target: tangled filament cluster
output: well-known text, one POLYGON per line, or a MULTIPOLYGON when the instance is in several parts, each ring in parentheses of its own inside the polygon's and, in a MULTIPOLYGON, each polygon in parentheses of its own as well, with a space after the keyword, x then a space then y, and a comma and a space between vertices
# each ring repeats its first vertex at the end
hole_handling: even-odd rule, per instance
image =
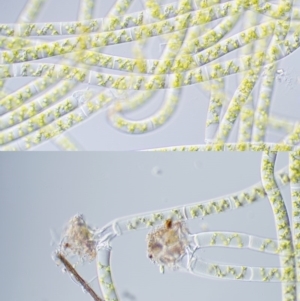
MULTIPOLYGON (((0 53, 0 78, 3 89, 0 99, 0 146, 4 150, 26 150, 62 134, 101 110, 107 110, 107 117, 112 126, 121 131, 132 134, 141 134, 154 130, 163 125, 172 117, 181 99, 182 87, 196 85, 211 93, 205 126, 205 141, 212 143, 226 143, 236 122, 240 120, 237 142, 265 143, 267 128, 283 131, 291 136, 288 143, 296 144, 294 123, 271 112, 272 93, 277 73, 277 62, 298 49, 300 33, 300 13, 293 0, 280 0, 278 4, 253 0, 235 0, 222 3, 217 0, 181 0, 162 6, 158 0, 145 0, 145 10, 133 13, 126 13, 133 0, 118 0, 109 14, 104 18, 93 19, 94 0, 83 0, 79 21, 38 23, 33 22, 43 4, 43 0, 31 0, 17 24, 0 24, 0 42, 3 49, 0 53), (167 90, 161 107, 149 117, 133 121, 125 115, 150 101, 158 90, 167 90), (149 38, 160 37, 166 41, 166 47, 158 60, 144 57, 143 49, 149 38), (103 53, 103 47, 134 42, 134 58, 122 57, 103 53), (17 77, 37 78, 17 91, 11 93, 5 90, 5 80, 17 77), (230 101, 226 91, 225 77, 239 73, 241 81, 230 101), (68 94, 78 91, 80 83, 97 89, 92 97, 81 97, 81 101, 68 94), (58 37, 56 41, 47 42, 31 39, 43 36, 58 37), (236 34, 229 36, 238 23, 242 23, 244 29, 236 34), (253 91, 261 79, 258 100, 253 99, 253 91), (57 63, 50 64, 44 60, 55 57, 60 59, 57 63), (229 53, 238 53, 234 59, 228 59, 229 53), (118 70, 119 74, 113 74, 109 70, 118 70)), ((60 140, 63 148, 75 149, 66 137, 60 140)))

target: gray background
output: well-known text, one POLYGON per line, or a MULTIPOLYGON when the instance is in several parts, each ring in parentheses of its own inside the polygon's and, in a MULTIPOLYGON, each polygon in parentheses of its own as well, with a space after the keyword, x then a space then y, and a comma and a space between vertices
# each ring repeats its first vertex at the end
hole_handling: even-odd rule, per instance
MULTIPOLYGON (((81 153, 2 153, 0 157, 0 235, 1 246, 0 253, 0 279, 1 283, 0 300, 13 301, 23 300, 38 301, 87 301, 91 299, 51 260, 51 254, 58 244, 59 236, 65 223, 76 213, 83 213, 89 223, 100 228, 117 217, 192 203, 226 195, 245 188, 260 180, 260 153, 81 153), (53 241, 50 232, 57 233, 58 238, 53 241), (161 170, 157 174, 152 170, 161 170)), ((164 274, 160 274, 159 269, 146 258, 146 231, 142 230, 119 237, 113 241, 112 270, 120 300, 150 301, 155 300, 203 300, 208 301, 229 300, 268 300, 281 301, 280 283, 262 283, 205 279, 184 273, 168 271, 164 274)), ((247 207, 226 213, 209 216, 202 220, 198 219, 188 224, 192 232, 199 232, 205 225, 209 231, 236 231, 272 238, 276 237, 273 214, 266 198, 247 207)), ((279 266, 278 257, 247 250, 231 250, 224 248, 203 248, 199 253, 203 259, 231 264, 240 264, 252 266, 279 266)), ((94 262, 77 268, 87 281, 96 276, 96 266, 94 262)), ((278 155, 277 169, 287 163, 287 153, 278 155)), ((283 190, 290 214, 290 203, 288 187, 283 190)), ((91 285, 98 291, 98 284, 95 280, 91 285)))

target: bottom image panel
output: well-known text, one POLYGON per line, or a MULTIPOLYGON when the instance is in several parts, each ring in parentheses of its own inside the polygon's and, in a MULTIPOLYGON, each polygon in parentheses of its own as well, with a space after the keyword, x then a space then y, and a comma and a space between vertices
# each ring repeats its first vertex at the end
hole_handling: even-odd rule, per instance
POLYGON ((155 153, 7 153, 0 156, 1 168, 1 241, 6 242, 1 249, 1 261, 2 271, 8 271, 2 279, 3 287, 0 293, 1 300, 21 300, 58 301, 69 300, 80 301, 97 300, 114 301, 189 300, 261 300, 263 295, 265 300, 296 300, 300 292, 297 281, 297 262, 300 243, 300 187, 299 169, 300 157, 298 153, 245 152, 155 153))

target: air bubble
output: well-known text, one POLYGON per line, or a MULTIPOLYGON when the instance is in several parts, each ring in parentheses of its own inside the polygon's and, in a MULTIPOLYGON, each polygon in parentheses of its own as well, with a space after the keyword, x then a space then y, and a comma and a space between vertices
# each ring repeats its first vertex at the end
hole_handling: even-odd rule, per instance
POLYGON ((278 74, 283 74, 284 72, 284 70, 283 69, 279 69, 275 72, 278 74))
POLYGON ((153 167, 151 172, 153 176, 157 176, 157 177, 161 176, 163 172, 161 168, 157 166, 153 167))

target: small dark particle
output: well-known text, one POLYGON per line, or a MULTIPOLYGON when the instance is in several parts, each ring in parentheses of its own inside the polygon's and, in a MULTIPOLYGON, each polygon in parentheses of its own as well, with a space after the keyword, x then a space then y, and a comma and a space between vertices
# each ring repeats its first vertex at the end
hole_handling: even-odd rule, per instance
POLYGON ((165 226, 168 230, 169 229, 172 227, 172 220, 171 219, 167 219, 165 222, 165 226))

